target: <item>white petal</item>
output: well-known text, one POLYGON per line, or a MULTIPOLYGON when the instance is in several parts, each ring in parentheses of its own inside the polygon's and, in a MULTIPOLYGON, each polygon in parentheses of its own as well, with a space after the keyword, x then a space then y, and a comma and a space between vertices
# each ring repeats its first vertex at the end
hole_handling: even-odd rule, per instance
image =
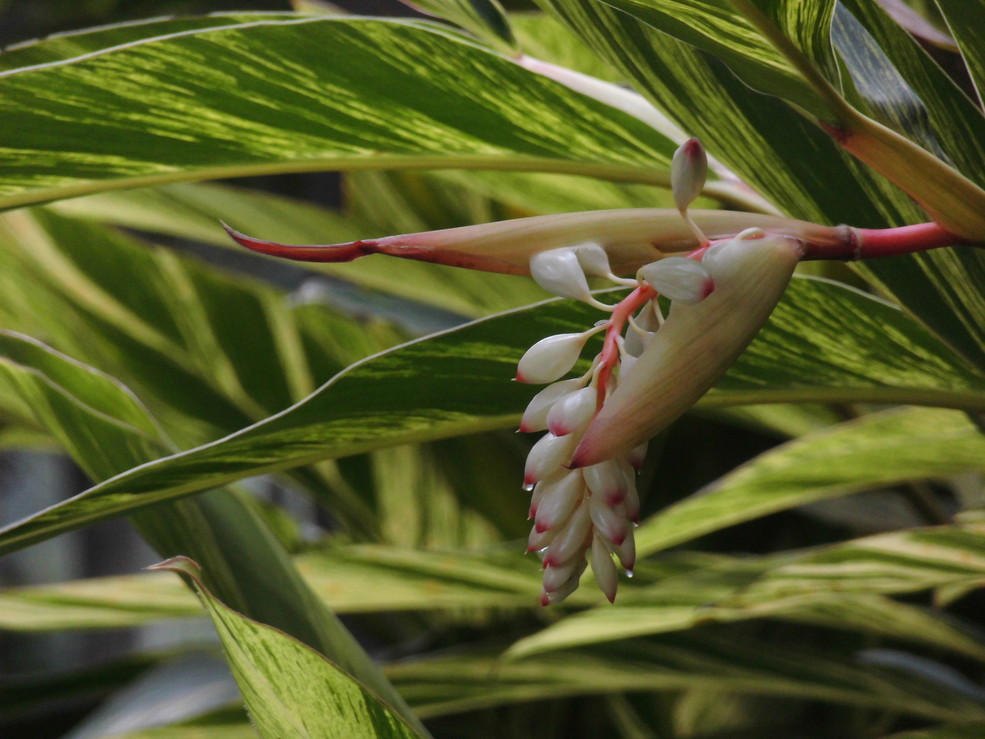
POLYGON ((564 475, 545 490, 537 506, 535 522, 535 530, 542 531, 556 527, 564 522, 582 499, 585 491, 584 481, 580 473, 575 470, 564 475))
POLYGON ((553 382, 571 370, 577 361, 588 338, 588 333, 569 333, 546 337, 530 347, 519 361, 516 379, 522 383, 544 384, 553 382))
POLYGON ((616 568, 608 549, 603 541, 596 535, 593 540, 590 560, 596 582, 609 601, 613 602, 615 598, 618 584, 618 577, 616 568))
POLYGON ((625 541, 632 529, 628 520, 613 509, 602 497, 593 495, 590 500, 589 513, 597 534, 615 546, 619 546, 625 541))
POLYGON ((587 243, 573 247, 575 253, 579 263, 585 274, 592 276, 605 277, 612 273, 607 253, 601 246, 595 243, 587 243))
POLYGON ((522 417, 519 430, 523 432, 530 432, 547 430, 547 417, 550 410, 555 403, 564 396, 579 389, 585 382, 580 378, 573 378, 548 385, 534 396, 529 403, 522 417))
POLYGON ((558 527, 558 534, 551 544, 544 562, 546 566, 560 566, 572 559, 580 556, 588 546, 591 532, 591 520, 589 516, 587 501, 583 500, 562 527, 558 527))
POLYGON ((550 475, 561 470, 574 448, 577 437, 570 435, 559 437, 548 433, 535 443, 527 457, 524 474, 524 484, 530 485, 538 482, 550 475))
POLYGON ((598 393, 595 387, 586 387, 566 395, 554 404, 547 415, 547 425, 553 435, 561 436, 585 429, 596 411, 598 393))
POLYGON ((598 464, 583 468, 584 479, 594 498, 598 497, 610 503, 620 501, 625 497, 627 490, 626 479, 615 460, 608 460, 598 464))
POLYGON ((687 141, 676 150, 672 160, 671 171, 671 181, 674 200, 678 210, 685 210, 701 192, 707 176, 708 162, 706 153, 697 138, 692 138, 687 141))
POLYGON ((714 290, 714 281, 708 270, 701 262, 684 257, 669 257, 640 268, 639 276, 672 301, 688 304, 695 304, 705 299, 714 290))
POLYGON ((530 271, 533 278, 542 288, 561 297, 583 300, 587 299, 590 293, 585 274, 577 256, 570 247, 539 252, 530 258, 530 271))

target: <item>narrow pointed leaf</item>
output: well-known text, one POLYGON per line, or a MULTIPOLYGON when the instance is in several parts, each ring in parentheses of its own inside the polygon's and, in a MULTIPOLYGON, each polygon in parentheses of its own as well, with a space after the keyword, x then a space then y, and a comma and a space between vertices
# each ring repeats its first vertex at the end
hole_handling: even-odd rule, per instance
POLYGON ((985 529, 971 525, 919 529, 863 538, 818 549, 718 562, 645 586, 634 583, 620 594, 628 596, 622 608, 596 608, 567 618, 517 642, 509 651, 517 657, 583 645, 695 628, 706 624, 767 618, 853 630, 945 648, 985 661, 985 644, 950 621, 944 614, 893 601, 883 595, 904 594, 953 585, 979 585, 985 573, 985 560, 980 555, 985 529))
POLYGON ((423 717, 441 715, 523 701, 614 692, 647 692, 713 688, 747 694, 795 696, 839 704, 887 708, 904 714, 931 717, 937 720, 972 720, 985 715, 985 710, 973 698, 940 688, 917 678, 905 679, 890 671, 859 664, 855 656, 829 651, 822 653, 779 639, 761 640, 747 634, 704 635, 675 634, 590 648, 586 647, 504 663, 500 655, 476 653, 410 661, 389 666, 388 673, 423 717))
POLYGON ((958 45, 976 89, 980 101, 985 93, 985 51, 983 47, 985 32, 981 22, 982 14, 985 10, 985 4, 980 0, 938 0, 937 3, 948 25, 948 29, 958 45))
POLYGON ((505 59, 426 25, 352 18, 301 18, 241 24, 172 34, 104 49, 75 59, 0 73, 0 108, 7 123, 0 134, 0 149, 8 162, 0 181, 0 207, 11 207, 113 189, 186 180, 327 169, 480 167, 573 172, 662 183, 674 144, 639 121, 522 68, 505 59), (495 95, 486 95, 488 78, 496 78, 495 95), (136 67, 151 76, 136 80, 130 73, 136 67))
MULTIPOLYGON (((0 533, 0 551, 11 551, 89 522, 254 475, 388 446, 513 426, 534 392, 507 379, 515 375, 516 362, 528 347, 544 336, 580 330, 598 320, 596 311, 566 301, 550 301, 534 307, 497 316, 413 342, 352 365, 308 398, 283 412, 217 442, 133 470, 97 486, 58 507, 11 525, 0 533), (407 368, 424 369, 424 374, 409 373, 407 368)), ((970 410, 985 409, 984 381, 913 321, 885 303, 823 280, 795 280, 764 330, 703 403, 713 405, 827 401, 934 404, 970 410)), ((933 416, 961 441, 960 454, 976 455, 981 442, 971 438, 968 422, 948 421, 958 414, 933 416)), ((686 537, 694 523, 668 532, 686 537)), ((643 529, 641 543, 660 536, 643 529)))
POLYGON ((421 11, 453 22, 489 43, 494 48, 509 55, 516 54, 516 42, 507 16, 498 0, 407 0, 407 4, 421 11))
POLYGON ((420 724, 413 725, 343 670, 312 649, 269 626, 249 619, 227 607, 213 596, 202 584, 200 569, 191 559, 175 558, 154 567, 180 572, 192 579, 196 590, 215 626, 255 727, 264 738, 273 739, 294 736, 404 737, 428 736, 420 724))
MULTIPOLYGON (((833 113, 808 82, 728 0, 605 0, 605 3, 625 12, 659 30, 720 57, 742 79, 753 88, 791 101, 822 119, 830 119, 833 113)), ((812 3, 815 8, 822 9, 833 3, 812 3)), ((803 28, 816 28, 819 23, 804 23, 803 28)))
MULTIPOLYGON (((214 491, 195 500, 178 501, 135 515, 134 522, 151 545, 164 555, 190 553, 209 563, 216 571, 209 584, 241 609, 274 624, 341 663, 404 711, 406 707, 366 654, 325 605, 316 598, 301 577, 278 540, 252 506, 228 491, 214 491)), ((6 332, 0 335, 0 411, 7 403, 33 415, 38 425, 50 431, 93 479, 105 479, 155 458, 170 447, 144 409, 124 385, 27 337, 6 332)), ((88 513, 76 510, 76 523, 82 526, 95 520, 88 513)), ((57 505, 47 510, 58 520, 57 505)))
POLYGON ((985 471, 985 438, 964 414, 930 409, 907 409, 875 414, 807 435, 761 455, 695 495, 676 504, 649 519, 636 533, 638 552, 651 553, 740 522, 812 502, 914 479, 930 479, 966 471, 985 471))

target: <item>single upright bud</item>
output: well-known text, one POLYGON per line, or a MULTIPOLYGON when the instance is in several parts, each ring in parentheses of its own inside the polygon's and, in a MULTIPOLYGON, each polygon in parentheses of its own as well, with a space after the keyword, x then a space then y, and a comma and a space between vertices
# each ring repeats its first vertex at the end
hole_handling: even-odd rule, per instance
POLYGON ((572 369, 577 361, 590 334, 589 332, 552 335, 541 340, 527 350, 518 363, 516 380, 523 383, 542 384, 554 382, 572 369))
POLYGON ((531 275, 538 285, 555 295, 562 297, 584 301, 590 298, 590 291, 583 268, 574 248, 561 248, 538 252, 532 256, 529 263, 531 275))
POLYGON ((645 266, 639 270, 638 275, 660 293, 671 300, 687 304, 693 304, 703 301, 714 289, 714 282, 708 270, 701 262, 683 257, 669 257, 645 266))
POLYGON ((671 182, 674 201, 677 208, 683 214, 701 192, 704 186, 707 174, 708 164, 707 156, 698 138, 691 138, 683 144, 676 150, 672 160, 671 171, 671 182))

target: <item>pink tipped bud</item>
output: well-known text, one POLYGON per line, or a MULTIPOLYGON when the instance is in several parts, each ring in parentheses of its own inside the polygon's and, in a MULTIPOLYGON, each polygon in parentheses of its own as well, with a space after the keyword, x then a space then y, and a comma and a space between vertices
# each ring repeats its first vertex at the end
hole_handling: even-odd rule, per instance
POLYGON ((584 271, 574 250, 569 247, 538 252, 530 258, 530 273, 538 285, 555 295, 578 300, 587 300, 591 295, 584 271))
POLYGON ((570 333, 550 336, 540 340, 527 350, 518 363, 517 380, 525 383, 544 384, 553 382, 571 370, 577 361, 588 338, 589 333, 570 333))
POLYGON ((584 483, 580 472, 568 472, 555 482, 546 487, 537 507, 535 523, 535 530, 539 532, 554 528, 566 520, 583 497, 584 489, 584 483))
POLYGON ((536 483, 532 490, 529 517, 533 518, 536 514, 537 509, 541 500, 546 492, 550 490, 554 483, 561 479, 562 476, 569 472, 562 467, 559 471, 536 483))
POLYGON ((588 546, 591 533, 591 520, 589 515, 587 501, 583 500, 563 525, 558 527, 558 534, 551 544, 543 563, 547 567, 555 567, 565 564, 570 560, 580 555, 588 546))
POLYGON ((629 534, 621 544, 613 547, 614 551, 625 570, 630 571, 634 569, 636 561, 636 553, 635 540, 631 529, 629 534))
POLYGON ((608 460, 582 469, 585 481, 593 496, 602 498, 607 501, 621 501, 625 496, 627 488, 625 477, 615 460, 608 460))
POLYGON ((593 540, 590 558, 592 570, 594 574, 596 582, 610 603, 614 602, 618 585, 618 576, 616 568, 609 551, 602 539, 596 535, 593 540))
POLYGON ((638 523, 640 518, 640 501, 634 480, 632 485, 628 485, 622 500, 618 502, 626 518, 635 523, 638 523))
POLYGON ((565 584, 552 592, 542 591, 540 600, 541 606, 546 606, 560 603, 564 600, 577 589, 580 578, 576 577, 571 579, 565 584))
POLYGON ((638 471, 641 469, 646 457, 649 442, 643 442, 632 449, 627 453, 626 458, 634 470, 638 471))
POLYGON ((561 470, 574 448, 577 437, 571 435, 560 437, 550 434, 545 434, 532 448, 527 457, 524 474, 524 484, 535 484, 552 474, 561 470))
POLYGON ((526 551, 527 553, 542 550, 551 543, 558 533, 558 529, 550 529, 546 531, 540 532, 533 528, 528 538, 528 545, 526 551))
POLYGON ((601 277, 606 277, 612 274, 607 252, 599 245, 595 243, 586 243, 572 248, 581 267, 587 275, 601 277))
POLYGON ((547 416, 548 429, 556 436, 563 436, 583 429, 587 426, 595 412, 598 393, 594 387, 586 387, 561 397, 551 408, 547 416))
POLYGON ((574 560, 569 563, 559 567, 549 567, 543 571, 543 590, 548 593, 552 593, 558 591, 567 585, 573 580, 576 584, 587 566, 587 562, 583 558, 579 560, 574 560))
POLYGON ((547 415, 555 403, 564 396, 579 389, 585 382, 580 378, 573 378, 548 385, 531 399, 522 417, 519 429, 522 433, 547 430, 547 415))
POLYGON ((714 289, 714 282, 707 268, 700 262, 683 257, 669 257, 645 266, 639 270, 639 276, 672 301, 688 304, 697 304, 709 296, 714 289))
POLYGON ((631 530, 631 526, 627 518, 619 513, 601 497, 593 495, 590 499, 589 513, 597 535, 616 546, 620 545, 625 541, 631 530))
POLYGON ((671 168, 671 184, 675 205, 679 211, 684 211, 702 191, 706 180, 708 165, 707 156, 702 146, 697 138, 691 138, 679 147, 673 156, 671 168))

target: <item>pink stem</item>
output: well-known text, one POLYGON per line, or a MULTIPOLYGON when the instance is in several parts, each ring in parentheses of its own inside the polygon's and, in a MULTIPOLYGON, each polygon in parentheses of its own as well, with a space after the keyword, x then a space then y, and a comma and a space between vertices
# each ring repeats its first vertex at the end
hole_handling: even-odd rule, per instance
POLYGON ((935 222, 884 229, 867 229, 847 227, 838 227, 845 230, 845 237, 837 243, 804 242, 804 260, 857 260, 909 254, 936 248, 965 244, 965 240, 947 231, 935 222))
POLYGON ((657 292, 648 284, 644 283, 631 292, 628 296, 618 303, 612 312, 606 332, 602 351, 599 356, 600 364, 597 389, 598 393, 597 407, 596 412, 601 409, 604 402, 609 381, 612 373, 619 362, 618 340, 629 317, 648 302, 657 296, 657 292))

